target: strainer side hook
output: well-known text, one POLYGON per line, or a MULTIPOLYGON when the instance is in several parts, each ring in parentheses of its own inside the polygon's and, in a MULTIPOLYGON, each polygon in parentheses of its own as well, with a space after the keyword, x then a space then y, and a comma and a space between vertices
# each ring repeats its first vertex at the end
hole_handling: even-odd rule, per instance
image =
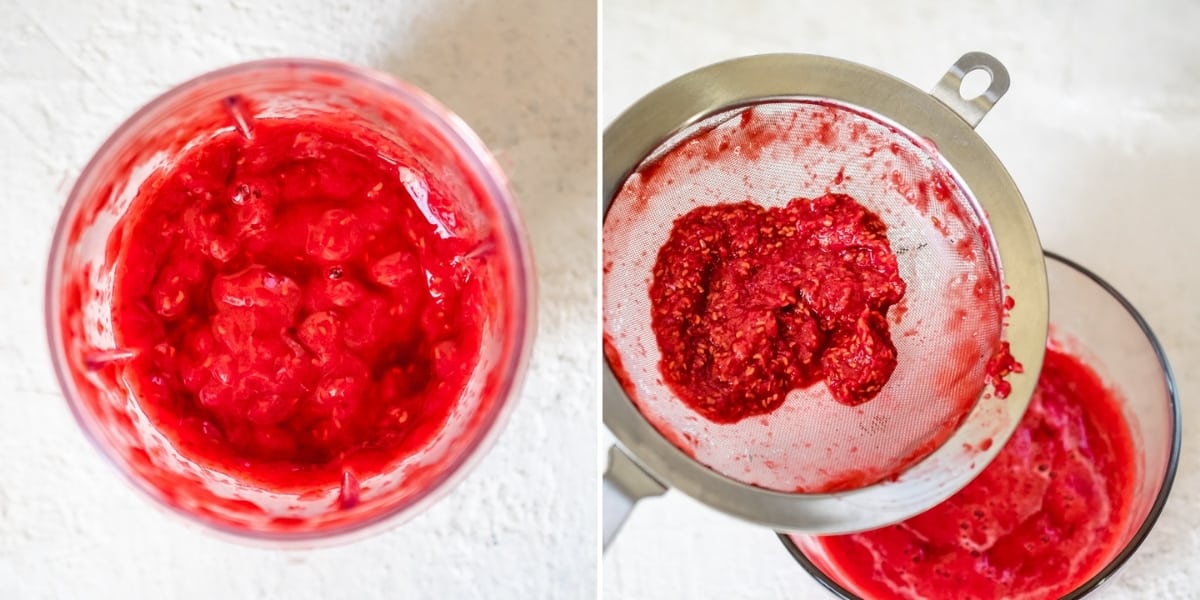
POLYGON ((931 94, 949 108, 974 129, 995 104, 1008 90, 1010 83, 1009 75, 1003 64, 991 55, 981 52, 969 52, 958 59, 934 87, 931 94), (978 70, 986 72, 990 78, 990 83, 983 93, 973 98, 965 98, 962 94, 962 83, 967 74, 978 70))

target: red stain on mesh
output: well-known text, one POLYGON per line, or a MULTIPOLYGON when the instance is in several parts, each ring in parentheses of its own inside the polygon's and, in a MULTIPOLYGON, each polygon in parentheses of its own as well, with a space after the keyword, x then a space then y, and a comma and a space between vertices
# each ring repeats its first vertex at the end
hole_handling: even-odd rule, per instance
POLYGON ((1010 343, 1002 342, 996 353, 988 360, 985 370, 987 382, 993 386, 996 397, 1003 399, 1008 397, 1012 389, 1011 384, 1003 378, 1012 373, 1021 373, 1023 369, 1021 364, 1015 360, 1010 351, 1010 343))

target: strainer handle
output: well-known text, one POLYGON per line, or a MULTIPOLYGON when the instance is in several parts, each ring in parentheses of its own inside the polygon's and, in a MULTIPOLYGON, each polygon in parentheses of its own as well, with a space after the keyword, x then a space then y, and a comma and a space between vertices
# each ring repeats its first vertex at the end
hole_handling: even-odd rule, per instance
POLYGON ((606 550, 633 509, 637 501, 643 498, 662 495, 667 488, 638 465, 616 446, 611 446, 609 453, 609 463, 603 478, 603 509, 604 549, 606 550))
POLYGON ((1005 67, 995 58, 983 52, 971 52, 964 55, 955 62, 930 93, 954 112, 974 129, 996 103, 1008 90, 1010 83, 1009 75, 1005 67), (967 99, 962 96, 961 89, 963 79, 967 74, 977 70, 985 71, 990 76, 991 80, 986 90, 975 98, 967 99))

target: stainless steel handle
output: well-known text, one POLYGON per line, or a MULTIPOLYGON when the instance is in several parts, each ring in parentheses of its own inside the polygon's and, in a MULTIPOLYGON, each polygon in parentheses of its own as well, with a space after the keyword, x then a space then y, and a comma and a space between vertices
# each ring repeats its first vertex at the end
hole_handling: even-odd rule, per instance
POLYGON ((954 112, 974 129, 995 104, 1008 90, 1010 83, 1009 75, 1005 67, 995 58, 983 52, 969 52, 957 60, 932 90, 931 94, 954 112), (979 70, 987 72, 991 79, 989 86, 982 94, 973 98, 964 98, 961 92, 962 82, 967 73, 979 70))
POLYGON ((613 445, 609 452, 609 464, 603 478, 603 509, 604 547, 605 551, 629 515, 637 501, 643 498, 662 495, 667 488, 638 465, 617 447, 613 445))

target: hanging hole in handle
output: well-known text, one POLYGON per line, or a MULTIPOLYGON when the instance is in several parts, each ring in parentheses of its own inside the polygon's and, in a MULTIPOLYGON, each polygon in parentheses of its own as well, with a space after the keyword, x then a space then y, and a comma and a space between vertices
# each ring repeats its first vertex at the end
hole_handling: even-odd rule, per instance
POLYGON ((972 101, 984 95, 991 84, 993 79, 992 73, 985 67, 978 67, 964 74, 958 91, 961 98, 966 101, 972 101))
POLYGON ((985 53, 979 52, 969 52, 958 59, 934 87, 931 94, 961 118, 970 126, 974 128, 1002 96, 1007 92, 1010 82, 1007 70, 997 59, 985 53), (976 82, 963 83, 967 79, 979 79, 981 76, 986 82, 981 92, 977 92, 976 82))

